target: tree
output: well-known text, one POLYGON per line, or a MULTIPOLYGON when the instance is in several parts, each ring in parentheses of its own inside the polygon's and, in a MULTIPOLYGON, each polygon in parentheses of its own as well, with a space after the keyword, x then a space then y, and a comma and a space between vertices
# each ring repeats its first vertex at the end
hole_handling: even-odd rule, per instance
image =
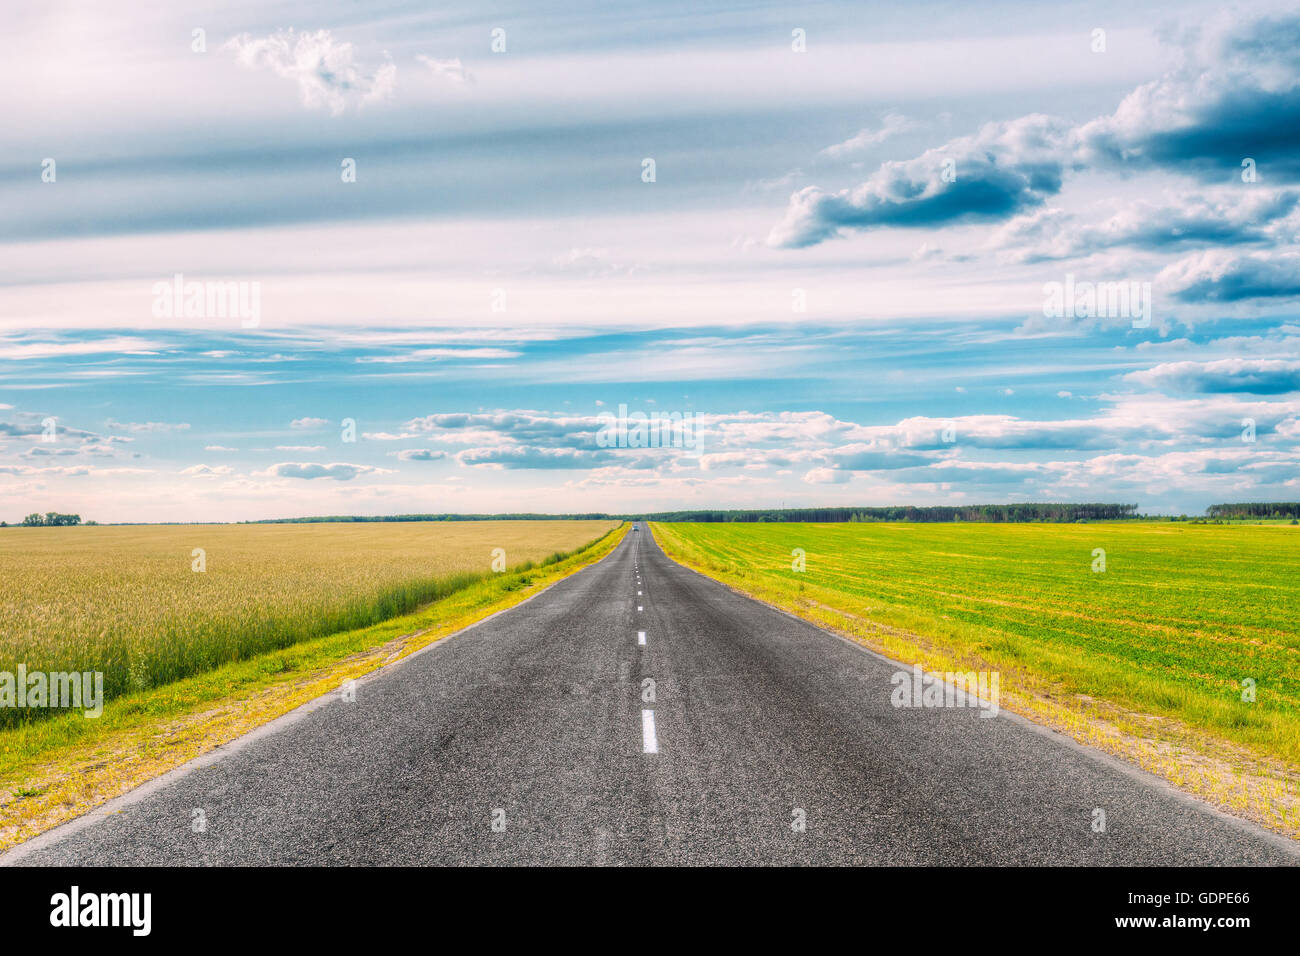
POLYGON ((50 511, 43 516, 38 513, 28 514, 21 523, 25 526, 74 526, 81 523, 80 515, 73 514, 66 514, 50 511))

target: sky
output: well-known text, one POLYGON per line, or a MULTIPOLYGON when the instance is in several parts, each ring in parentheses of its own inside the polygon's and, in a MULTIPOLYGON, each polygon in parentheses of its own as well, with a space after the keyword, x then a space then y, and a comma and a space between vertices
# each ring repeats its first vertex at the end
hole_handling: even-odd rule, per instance
POLYGON ((0 131, 0 519, 54 510, 106 521, 232 521, 320 514, 637 511, 720 508, 1068 501, 1124 501, 1152 513, 1197 513, 1215 501, 1300 500, 1300 13, 1284 4, 1118 3, 707 4, 176 2, 137 9, 57 1, 7 10, 0 65, 7 96, 0 131), (673 429, 638 430, 649 416, 671 416, 673 429))

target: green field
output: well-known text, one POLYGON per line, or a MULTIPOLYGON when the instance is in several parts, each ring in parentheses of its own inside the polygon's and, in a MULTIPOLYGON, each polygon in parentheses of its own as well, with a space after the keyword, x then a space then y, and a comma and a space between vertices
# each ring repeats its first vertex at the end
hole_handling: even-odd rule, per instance
POLYGON ((654 533, 669 554, 741 589, 811 618, 853 622, 855 632, 890 653, 918 647, 927 658, 1003 672, 1003 685, 1066 702, 1095 699, 1144 715, 1171 718, 1235 744, 1300 766, 1300 528, 1284 525, 1189 525, 1162 521, 1082 524, 799 524, 769 523, 655 524, 654 533), (792 550, 805 550, 806 571, 792 571, 792 550), (1093 572, 1094 548, 1105 550, 1105 572, 1093 572), (1245 679, 1255 681, 1255 702, 1242 701, 1245 679))
MULTIPOLYGON (((369 626, 455 592, 493 575, 493 549, 501 549, 511 571, 551 562, 603 536, 617 521, 557 521, 402 522, 398 523, 11 528, 0 532, 0 672, 14 672, 20 663, 29 671, 103 671, 105 699, 158 686, 323 635, 369 626), (195 549, 201 549, 205 570, 195 570, 195 549)), ((0 724, 46 716, 42 710, 0 708, 0 724)))

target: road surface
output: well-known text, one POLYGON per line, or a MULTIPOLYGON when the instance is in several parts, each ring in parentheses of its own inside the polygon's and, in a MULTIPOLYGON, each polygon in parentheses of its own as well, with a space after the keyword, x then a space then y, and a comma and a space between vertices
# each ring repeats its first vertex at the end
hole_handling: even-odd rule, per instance
POLYGON ((27 864, 1087 864, 1244 864, 1300 862, 1296 844, 1216 813, 1137 772, 1009 715, 983 719, 976 708, 906 709, 889 703, 895 664, 674 564, 643 530, 630 533, 609 557, 513 608, 359 682, 353 703, 331 696, 9 853, 3 862, 27 864))

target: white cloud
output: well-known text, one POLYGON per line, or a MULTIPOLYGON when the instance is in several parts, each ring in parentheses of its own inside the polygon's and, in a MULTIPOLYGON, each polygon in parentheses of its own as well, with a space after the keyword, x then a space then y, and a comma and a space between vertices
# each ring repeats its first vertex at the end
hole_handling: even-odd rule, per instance
POLYGON ((192 477, 204 478, 228 476, 233 473, 233 468, 229 466, 211 466, 204 464, 197 464, 181 470, 180 474, 192 477))
POLYGON ((897 135, 923 128, 923 125, 900 114, 891 112, 884 116, 879 127, 875 129, 865 128, 846 141, 833 145, 822 150, 819 155, 834 159, 847 159, 867 153, 897 135))
POLYGON ((1300 361, 1233 358, 1206 362, 1181 362, 1160 364, 1150 369, 1129 373, 1124 378, 1141 385, 1167 390, 1197 393, 1250 393, 1271 395, 1300 392, 1300 361))
POLYGON ((516 350, 482 347, 484 348, 434 348, 418 349, 394 355, 380 356, 358 356, 355 362, 364 363, 395 364, 442 359, 493 359, 514 358, 523 354, 516 350))
POLYGON ((395 87, 396 67, 392 62, 385 63, 372 72, 366 72, 354 62, 354 51, 351 42, 336 42, 328 29, 298 34, 290 28, 264 37, 254 37, 246 33, 233 37, 222 47, 234 52, 238 64, 248 69, 266 69, 297 84, 303 105, 311 109, 326 108, 334 115, 342 114, 349 105, 359 106, 390 98, 395 87))
POLYGON ((407 461, 432 461, 441 460, 447 458, 447 452, 424 448, 403 449, 395 454, 400 460, 407 461))
POLYGON ((809 470, 803 477, 803 481, 812 484, 840 484, 847 483, 852 478, 850 471, 822 467, 809 470))
POLYGON ((389 474, 391 470, 360 464, 342 463, 285 462, 272 465, 260 474, 271 477, 310 479, 325 478, 340 481, 351 480, 360 475, 389 474))
POLYGON ((166 347, 156 340, 137 339, 125 336, 110 336, 104 338, 76 341, 51 342, 47 341, 34 341, 0 340, 0 358, 14 360, 66 357, 85 355, 118 354, 152 355, 166 347))
POLYGON ((1300 252, 1259 252, 1243 254, 1227 249, 1213 249, 1190 255, 1167 266, 1156 276, 1156 286, 1179 300, 1190 302, 1233 302, 1252 299, 1300 298, 1300 252))
POLYGON ((464 66, 459 58, 441 60, 417 53, 416 59, 428 67, 435 76, 444 79, 457 86, 473 85, 474 77, 464 66))
POLYGON ((152 433, 190 430, 191 425, 187 423, 141 422, 122 423, 110 419, 105 422, 105 426, 110 429, 131 431, 137 433, 152 433))

